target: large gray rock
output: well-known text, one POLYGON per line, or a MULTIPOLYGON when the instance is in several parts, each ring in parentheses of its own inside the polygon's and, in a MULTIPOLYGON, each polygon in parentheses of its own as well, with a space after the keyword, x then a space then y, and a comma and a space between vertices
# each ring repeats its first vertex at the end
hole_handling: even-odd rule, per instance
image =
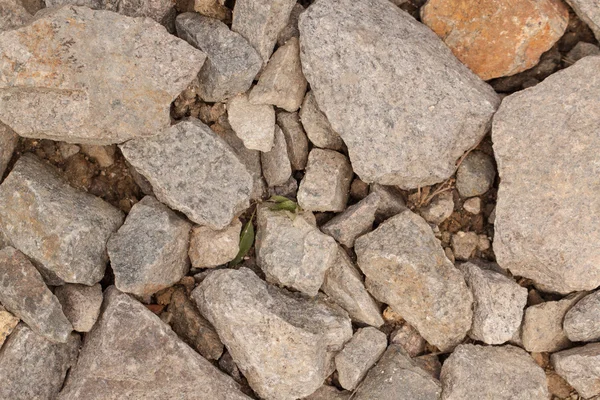
POLYGON ((28 12, 19 0, 3 0, 0 3, 0 32, 6 30, 12 30, 28 23, 33 19, 32 15, 28 12))
POLYGON ((227 104, 228 114, 228 121, 234 131, 248 149, 259 150, 263 152, 267 152, 271 150, 274 141, 275 113, 274 108, 270 105, 250 103, 247 94, 241 94, 230 99, 227 104))
POLYGON ((366 288, 376 299, 389 305, 417 330, 429 342, 443 351, 451 349, 463 340, 471 326, 473 297, 461 274, 446 257, 439 241, 435 237, 429 225, 419 216, 407 210, 387 220, 372 232, 362 236, 355 241, 355 248, 359 267, 366 276, 366 288))
POLYGON ((66 343, 72 330, 72 326, 64 314, 60 302, 45 284, 39 272, 23 254, 10 246, 0 250, 0 288, 0 303, 10 312, 26 323, 39 335, 53 342, 66 343))
POLYGON ((591 29, 598 40, 600 40, 600 5, 597 1, 591 0, 565 0, 573 9, 579 18, 587 24, 591 29))
POLYGON ((89 332, 95 323, 99 315, 103 298, 101 285, 97 284, 93 286, 89 286, 76 284, 66 284, 56 288, 54 293, 60 302, 63 312, 72 325, 74 330, 81 332, 89 332))
POLYGON ((349 248, 353 247, 356 238, 368 232, 372 229, 376 213, 379 205, 380 197, 378 193, 375 192, 368 195, 367 197, 356 204, 349 207, 343 212, 337 215, 322 226, 321 230, 334 238, 340 243, 349 248))
POLYGON ((582 397, 587 399, 600 394, 600 343, 592 343, 581 347, 574 348, 556 353, 551 356, 552 365, 557 373, 567 381, 582 397))
POLYGON ((261 160, 263 175, 269 187, 284 185, 290 178, 292 174, 292 169, 287 150, 286 138, 279 126, 275 125, 274 130, 274 137, 273 146, 270 151, 261 153, 261 160))
POLYGON ((212 268, 226 263, 234 259, 239 251, 240 234, 242 229, 242 224, 240 220, 236 218, 229 226, 222 230, 214 230, 208 227, 202 226, 197 226, 192 229, 188 253, 193 267, 198 269, 203 268, 212 268))
POLYGON ((343 388, 352 391, 365 376, 370 368, 377 362, 387 348, 387 338, 385 334, 377 329, 372 327, 366 327, 358 330, 344 347, 335 357, 335 362, 338 375, 338 381, 343 388))
POLYGON ((250 195, 253 188, 253 179, 230 146, 199 120, 189 119, 175 125, 158 135, 150 138, 132 140, 120 146, 124 156, 137 170, 149 180, 158 199, 173 208, 182 212, 192 221, 216 229, 222 229, 229 225, 235 216, 249 206, 250 195))
POLYGON ((430 30, 387 0, 323 0, 313 4, 299 17, 302 67, 320 108, 327 117, 334 131, 339 134, 347 146, 354 170, 363 181, 400 186, 405 189, 427 186, 445 180, 454 173, 456 160, 485 135, 499 100, 494 91, 454 57, 445 44, 430 30))
POLYGON ((494 252, 500 265, 516 275, 531 279, 542 289, 566 294, 574 291, 589 290, 600 286, 600 248, 597 244, 600 239, 600 179, 600 165, 596 162, 600 147, 600 136, 589 133, 600 128, 600 108, 596 99, 600 94, 600 57, 587 57, 568 68, 558 72, 534 87, 506 97, 494 118, 493 133, 494 150, 501 182, 499 188, 495 219, 494 252))
POLYGON ((93 285, 102 279, 108 259, 106 251, 106 243, 110 235, 122 224, 123 216, 121 212, 101 199, 72 187, 59 175, 55 169, 31 154, 24 154, 17 162, 8 176, 0 186, 0 227, 13 245, 37 263, 46 279, 50 279, 56 283, 67 282, 93 285))
POLYGON ((510 345, 499 347, 464 344, 458 347, 443 364, 441 375, 444 400, 478 400, 483 399, 506 400, 547 400, 549 396, 546 380, 546 376, 542 368, 535 363, 531 356, 521 349, 510 345))
POLYGON ((262 60, 254 48, 238 33, 230 31, 226 24, 216 19, 206 17, 197 13, 185 13, 179 15, 176 20, 177 35, 208 55, 199 75, 199 95, 205 102, 219 102, 246 91, 250 88, 254 78, 262 66, 262 60))
POLYGON ((308 140, 299 119, 298 113, 290 113, 283 111, 279 111, 276 115, 276 120, 285 137, 288 156, 293 170, 296 171, 305 169, 309 153, 308 148, 308 140))
POLYGON ((229 352, 255 392, 262 397, 268 399, 294 400, 311 394, 321 386, 326 377, 332 373, 332 357, 352 335, 350 319, 343 310, 319 300, 307 300, 265 283, 246 267, 238 270, 225 269, 211 272, 194 291, 192 295, 202 313, 213 325, 229 352))
POLYGON ((143 298, 151 295, 178 282, 189 270, 188 252, 191 224, 151 196, 147 196, 133 206, 123 225, 108 241, 107 248, 115 278, 115 286, 121 291, 134 294, 143 298))
POLYGON ((597 291, 584 297, 575 304, 565 315, 563 323, 564 332, 570 340, 575 342, 579 341, 588 342, 600 340, 600 291, 597 291))
POLYGON ((1 182, 3 175, 16 147, 18 143, 18 136, 14 131, 4 124, 0 123, 0 182, 1 182))
POLYGON ((183 41, 169 34, 161 25, 149 19, 135 19, 107 11, 96 11, 83 7, 66 6, 47 10, 39 14, 34 22, 17 30, 0 33, 0 47, 5 61, 0 67, 0 94, 3 100, 0 104, 0 120, 22 136, 80 143, 103 144, 117 143, 136 137, 145 137, 155 135, 170 125, 170 104, 185 89, 198 73, 206 56, 183 41), (21 112, 26 109, 32 112, 21 112))
POLYGON ((65 343, 53 343, 32 331, 27 325, 20 324, 10 336, 0 351, 0 398, 14 400, 51 400, 55 399, 61 388, 67 372, 76 362, 81 339, 79 335, 74 333, 69 335, 65 343))
POLYGON ((109 287, 106 291, 100 319, 87 336, 78 361, 58 399, 63 400, 85 399, 94 400, 122 399, 126 398, 155 400, 175 398, 183 400, 250 400, 239 389, 235 382, 180 340, 174 332, 154 314, 140 303, 113 287, 109 287))
POLYGON ((320 110, 315 98, 313 90, 310 90, 305 96, 300 113, 301 122, 311 142, 317 147, 341 151, 345 145, 338 133, 334 131, 324 113, 320 110))

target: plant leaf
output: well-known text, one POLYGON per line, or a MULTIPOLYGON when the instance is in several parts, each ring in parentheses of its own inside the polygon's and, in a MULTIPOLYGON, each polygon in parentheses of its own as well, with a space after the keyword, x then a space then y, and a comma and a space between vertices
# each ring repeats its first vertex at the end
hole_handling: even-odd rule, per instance
POLYGON ((229 263, 230 267, 237 265, 240 263, 251 248, 254 242, 255 236, 253 222, 254 212, 250 219, 246 224, 243 229, 240 236, 239 251, 235 258, 229 263))
POLYGON ((270 207, 271 210, 284 210, 292 212, 296 212, 298 207, 296 203, 290 200, 288 200, 275 204, 270 207))
POLYGON ((270 200, 267 201, 278 203, 282 203, 287 201, 291 201, 291 200, 283 196, 275 195, 268 199, 270 200))

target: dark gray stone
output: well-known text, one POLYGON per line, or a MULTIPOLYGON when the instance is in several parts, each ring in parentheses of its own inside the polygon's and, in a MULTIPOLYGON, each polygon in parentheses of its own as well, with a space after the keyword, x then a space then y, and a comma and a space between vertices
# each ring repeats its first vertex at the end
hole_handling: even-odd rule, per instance
POLYGON ((356 204, 348 207, 345 211, 337 215, 322 226, 321 230, 334 238, 341 244, 349 248, 353 247, 356 238, 372 230, 373 224, 377 210, 379 205, 380 197, 378 193, 375 192, 368 195, 367 197, 356 204))
POLYGON ((488 191, 493 184, 496 173, 492 157, 480 151, 471 151, 464 159, 457 170, 456 187, 462 197, 471 197, 481 195, 488 191))

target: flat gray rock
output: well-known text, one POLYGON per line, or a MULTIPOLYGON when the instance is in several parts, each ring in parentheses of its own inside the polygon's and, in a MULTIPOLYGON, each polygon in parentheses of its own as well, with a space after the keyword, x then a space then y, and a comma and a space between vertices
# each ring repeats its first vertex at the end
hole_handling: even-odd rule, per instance
POLYGON ((114 400, 127 398, 155 400, 175 398, 183 400, 250 400, 240 390, 235 382, 180 340, 170 327, 163 322, 142 304, 113 287, 109 287, 106 291, 100 318, 97 323, 87 336, 76 366, 71 372, 68 380, 58 399, 63 400, 87 399, 92 400, 114 400))
POLYGON ((293 171, 304 170, 307 162, 309 152, 308 147, 308 140, 299 119, 298 113, 290 113, 283 111, 279 111, 276 115, 276 120, 285 137, 288 155, 291 165, 293 171))
POLYGON ((453 56, 449 48, 429 29, 387 0, 322 0, 311 5, 299 18, 302 67, 320 108, 327 117, 334 131, 339 134, 347 146, 354 170, 363 181, 402 186, 403 190, 431 185, 445 180, 454 173, 457 159, 468 149, 480 141, 490 126, 491 118, 499 103, 496 93, 453 56))
POLYGON ((587 24, 591 29, 596 37, 596 39, 600 40, 600 4, 593 0, 565 0, 573 9, 579 18, 587 24))
POLYGON ((564 332, 571 341, 575 342, 580 341, 585 342, 600 341, 600 291, 597 291, 584 297, 575 304, 566 314, 563 322, 564 332))
POLYGON ((265 104, 252 104, 248 99, 248 94, 241 94, 230 99, 227 104, 227 114, 229 123, 236 134, 243 142, 248 149, 255 150, 259 150, 263 152, 267 152, 271 150, 274 141, 275 113, 273 106, 265 104))
POLYGON ((499 187, 495 221, 494 252, 500 265, 514 274, 531 279, 543 290, 565 294, 575 291, 590 290, 600 286, 600 248, 597 244, 600 239, 600 179, 600 165, 596 162, 600 148, 600 136, 588 133, 600 129, 600 109, 596 100, 600 94, 600 57, 586 57, 570 67, 556 73, 534 87, 506 97, 494 118, 493 135, 494 150, 501 182, 499 187))
POLYGON ((5 61, 0 68, 0 74, 4 77, 0 83, 0 121, 9 126, 21 136, 80 143, 101 144, 119 143, 132 138, 153 136, 170 126, 170 104, 185 89, 198 73, 206 57, 203 53, 170 34, 155 21, 142 18, 136 19, 108 11, 97 11, 82 7, 67 6, 43 10, 32 23, 17 30, 0 33, 0 43, 5 61), (35 111, 23 113, 24 108, 35 111))
POLYGON ((317 147, 335 150, 339 151, 343 149, 344 143, 338 133, 334 131, 325 114, 320 110, 315 98, 313 90, 310 90, 305 96, 300 113, 301 122, 311 142, 317 147))
POLYGON ((381 224, 377 229, 357 239, 355 244, 358 266, 366 276, 366 288, 378 300, 389 305, 409 323, 430 343, 443 351, 451 349, 462 341, 471 327, 473 297, 461 273, 446 257, 439 241, 435 237, 429 225, 419 216, 409 211, 404 211, 381 224))
POLYGON ((77 284, 66 284, 56 288, 54 293, 60 302, 63 312, 72 325, 74 330, 81 332, 89 332, 95 323, 99 315, 103 297, 101 284, 97 284, 93 286, 89 286, 77 284))
POLYGON ((28 23, 34 18, 25 8, 19 0, 3 0, 0 4, 0 32, 6 30, 12 30, 28 23))
POLYGON ((253 187, 253 179, 232 148, 203 123, 195 119, 189 119, 176 124, 159 135, 149 138, 132 140, 120 146, 124 156, 136 169, 150 181, 157 199, 174 209, 183 212, 191 221, 217 229, 222 229, 229 225, 234 218, 249 206, 249 200, 253 187))
POLYGON ((362 235, 372 230, 373 224, 377 210, 379 205, 380 197, 378 193, 375 192, 368 195, 367 197, 356 204, 348 207, 345 211, 337 215, 322 226, 321 230, 334 238, 341 244, 349 248, 353 247, 356 239, 362 235))
POLYGON ((471 151, 464 159, 457 170, 456 179, 456 188, 462 197, 470 197, 482 195, 490 189, 494 182, 496 172, 492 157, 480 151, 471 151))
POLYGON ((261 164, 264 177, 269 187, 284 185, 290 178, 292 174, 292 169, 287 150, 286 138, 279 126, 275 125, 274 130, 274 137, 273 146, 270 151, 261 153, 261 164))
POLYGON ((93 285, 102 279, 108 259, 106 251, 106 243, 110 235, 122 224, 123 216, 121 212, 99 198, 71 187, 55 169, 31 154, 25 154, 18 159, 11 172, 0 186, 0 221, 1 229, 13 245, 38 264, 45 279, 49 279, 56 284, 66 282, 93 285))
POLYGON ((0 123, 0 182, 8 164, 18 143, 18 135, 14 131, 4 124, 0 123))
POLYGON ((600 343, 591 343, 582 347, 578 347, 552 354, 551 358, 551 362, 556 372, 568 382, 582 397, 587 399, 600 394, 600 343))
POLYGON ((387 337, 384 333, 373 327, 366 327, 358 330, 339 353, 335 357, 335 362, 338 375, 338 381, 343 388, 352 391, 365 376, 369 370, 379 359, 385 351, 387 347, 387 337))
POLYGON ((192 229, 188 253, 193 268, 212 268, 226 263, 234 259, 239 251, 240 234, 242 229, 242 224, 240 220, 236 218, 229 226, 222 230, 214 230, 208 227, 202 226, 197 226, 192 229))
POLYGON ((225 269, 211 272, 192 293, 201 312, 213 325, 237 365, 254 391, 264 399, 294 400, 312 394, 322 385, 326 377, 332 373, 332 357, 352 335, 351 323, 346 313, 338 307, 326 303, 321 300, 307 300, 275 287, 268 285, 247 268, 237 270, 225 269))

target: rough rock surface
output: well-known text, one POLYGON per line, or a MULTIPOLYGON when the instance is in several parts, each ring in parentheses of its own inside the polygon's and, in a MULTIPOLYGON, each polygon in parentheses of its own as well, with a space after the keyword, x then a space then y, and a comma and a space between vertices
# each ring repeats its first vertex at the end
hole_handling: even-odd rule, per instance
POLYGON ((457 170, 456 188, 462 197, 470 197, 482 195, 490 189, 494 182, 496 173, 492 157, 480 151, 472 151, 464 159, 457 170))
POLYGON ((335 357, 335 362, 338 373, 338 380, 340 384, 344 389, 351 390, 355 389, 358 383, 362 380, 369 370, 379 359, 385 351, 387 347, 387 338, 385 334, 377 329, 372 327, 366 327, 358 330, 339 353, 335 357))
POLYGON ((235 382, 180 340, 170 327, 140 303, 113 287, 109 287, 106 291, 100 318, 97 323, 87 336, 76 366, 72 371, 65 387, 59 396, 59 400, 71 400, 80 399, 99 400, 131 398, 154 400, 173 398, 184 400, 250 400, 239 389, 235 382))
POLYGON ((74 330, 80 332, 89 332, 95 323, 99 315, 102 302, 103 301, 102 288, 100 284, 90 286, 75 284, 66 284, 56 288, 54 293, 60 302, 63 312, 72 325, 74 330))
POLYGON ((0 349, 4 343, 6 339, 13 331, 19 322, 20 320, 12 314, 6 310, 3 306, 0 306, 0 349))
POLYGON ((261 160, 263 175, 269 187, 284 185, 290 178, 292 174, 292 169, 287 149, 286 139, 280 127, 276 125, 274 128, 274 135, 273 146, 270 151, 261 153, 261 160))
POLYGON ((414 327, 406 323, 404 323, 401 327, 392 332, 390 336, 391 343, 400 345, 409 357, 413 358, 424 352, 427 344, 426 342, 414 327))
POLYGON ((18 135, 11 129, 5 125, 0 122, 0 182, 3 175, 16 147, 18 143, 18 135))
POLYGON ((596 196, 600 189, 600 166, 597 162, 597 155, 600 148, 600 136, 588 133, 600 128, 600 106, 595 99, 600 95, 600 57, 587 57, 568 68, 554 74, 536 86, 506 97, 494 119, 492 134, 495 155, 501 180, 499 188, 495 222, 494 252, 500 265, 515 274, 531 279, 540 287, 565 294, 573 291, 593 289, 600 285, 600 247, 596 245, 600 239, 600 197, 596 196))
POLYGON ((26 24, 32 20, 32 15, 23 6, 19 0, 3 0, 0 4, 0 32, 6 30, 11 30, 26 24))
POLYGON ((253 179, 230 146, 199 120, 188 119, 173 126, 161 134, 150 138, 132 140, 120 146, 124 156, 137 170, 149 180, 158 199, 173 208, 182 212, 192 221, 216 229, 222 229, 229 225, 236 215, 248 207, 250 195, 253 188, 253 179))
POLYGON ((347 145, 354 170, 363 181, 400 186, 405 189, 427 186, 445 180, 454 173, 456 160, 483 137, 489 127, 491 118, 500 101, 493 90, 457 60, 446 46, 434 33, 387 0, 354 1, 350 0, 322 0, 312 5, 300 16, 299 23, 303 71, 313 91, 320 108, 347 145))
POLYGON ((322 226, 321 230, 331 236, 343 245, 350 248, 354 246, 355 239, 371 230, 379 204, 380 196, 375 192, 368 195, 367 197, 356 204, 348 207, 344 212, 337 215, 322 226))
POLYGON ((8 176, 0 186, 0 219, 1 229, 14 246, 43 267, 41 271, 45 278, 60 282, 80 283, 90 285, 97 283, 103 277, 108 259, 106 252, 106 242, 111 234, 120 226, 123 220, 122 213, 101 199, 73 188, 55 170, 33 155, 26 154, 21 156, 8 176))
POLYGON ((305 9, 300 3, 295 3, 290 14, 288 22, 284 28, 280 31, 278 35, 277 42, 278 46, 282 46, 290 39, 294 37, 299 38, 298 21, 299 16, 305 9))
POLYGON ((473 197, 464 201, 463 205, 463 209, 468 212, 475 215, 479 214, 481 211, 481 199, 478 197, 473 197))
POLYGON ((457 347, 443 365, 441 375, 444 400, 478 400, 486 398, 497 400, 547 400, 549 397, 545 373, 534 361, 531 356, 521 349, 510 345, 498 347, 464 344, 457 347))
POLYGON ((115 163, 115 155, 116 147, 115 145, 105 146, 94 145, 84 144, 79 145, 82 152, 95 160, 101 168, 107 168, 115 163))
POLYGON ((83 7, 66 6, 47 10, 33 22, 17 30, 0 33, 0 43, 5 61, 0 67, 0 75, 4 76, 0 83, 0 120, 22 136, 80 143, 103 144, 117 143, 136 137, 153 136, 170 125, 170 104, 195 77, 203 63, 206 56, 183 41, 171 35, 159 24, 149 19, 135 19, 107 11, 96 11, 83 7))
POLYGON ((239 251, 239 244, 242 225, 241 221, 236 218, 229 226, 222 230, 216 231, 208 227, 202 226, 197 226, 192 229, 188 253, 193 267, 196 268, 210 268, 222 265, 234 259, 239 251))
POLYGON ((370 193, 375 192, 379 194, 380 198, 379 204, 376 216, 379 220, 385 220, 407 209, 406 204, 401 192, 399 191, 397 187, 377 184, 372 184, 370 187, 370 193))
POLYGON ((573 9, 581 20, 585 22, 591 29, 598 40, 600 40, 600 4, 593 0, 565 0, 573 9))
POLYGON ((345 145, 338 133, 334 131, 325 114, 320 110, 315 98, 313 91, 309 91, 305 96, 300 113, 301 122, 311 142, 317 147, 341 151, 345 145))
POLYGON ((323 385, 315 392, 309 396, 304 398, 304 400, 349 400, 352 393, 350 392, 343 392, 332 386, 323 385))
POLYGON ((553 366, 557 373, 561 376, 584 398, 590 398, 600 394, 600 343, 593 343, 580 347, 574 348, 556 353, 551 356, 551 361, 553 366))
POLYGON ((563 322, 564 332, 571 341, 578 342, 576 341, 589 342, 600 340, 600 291, 597 291, 584 297, 575 304, 566 314, 563 322))
POLYGON ((224 21, 224 22, 231 21, 231 10, 224 5, 224 0, 176 0, 177 9, 182 12, 197 12, 202 15, 224 21))
POLYGON ((278 111, 276 117, 277 123, 281 129, 285 137, 288 155, 291 165, 293 171, 304 170, 307 162, 309 152, 308 149, 308 140, 299 119, 298 113, 290 113, 283 111, 278 111))
POLYGON ((263 152, 267 152, 271 150, 274 141, 275 111, 271 105, 250 103, 246 94, 241 94, 229 100, 227 104, 228 114, 228 121, 234 131, 248 149, 259 150, 263 152))
POLYGON ((479 237, 476 232, 466 232, 460 231, 452 235, 451 242, 452 250, 454 255, 457 260, 462 260, 464 261, 470 259, 473 255, 479 243, 479 237))
POLYGON ((269 399, 294 400, 311 394, 321 386, 324 380, 331 372, 333 352, 339 351, 352 334, 351 323, 346 313, 338 307, 329 305, 319 300, 312 301, 293 296, 281 289, 268 285, 247 268, 236 270, 225 269, 211 272, 192 294, 201 312, 211 322, 236 363, 252 388, 259 396, 269 399))
POLYGON ((421 216, 427 221, 435 225, 439 225, 440 224, 450 217, 454 210, 454 203, 452 193, 446 192, 442 192, 431 201, 430 204, 420 210, 421 216))
POLYGON ((381 224, 377 229, 357 239, 355 243, 358 265, 366 276, 366 288, 376 299, 389 305, 417 330, 430 343, 443 350, 448 350, 460 343, 471 327, 472 315, 471 305, 473 297, 461 274, 446 257, 441 246, 430 227, 421 217, 409 211, 404 211, 381 224))

